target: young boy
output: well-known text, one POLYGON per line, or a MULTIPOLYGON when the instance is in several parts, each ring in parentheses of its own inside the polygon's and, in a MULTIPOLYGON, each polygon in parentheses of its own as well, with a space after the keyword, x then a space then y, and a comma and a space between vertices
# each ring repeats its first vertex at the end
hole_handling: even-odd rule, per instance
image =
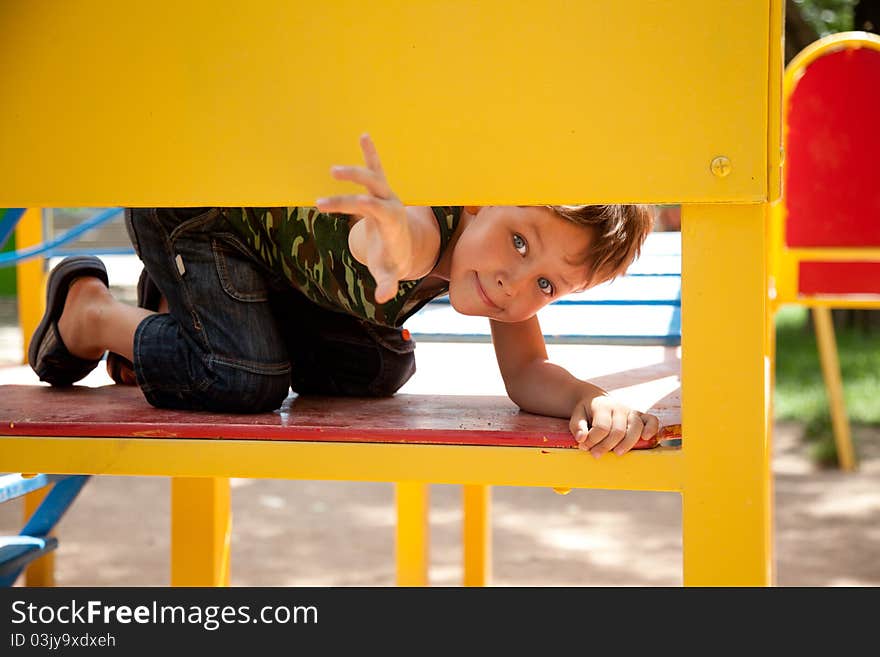
POLYGON ((46 313, 31 340, 29 362, 42 381, 68 386, 88 374, 108 350, 108 368, 121 383, 127 363, 148 402, 157 407, 228 412, 262 412, 277 409, 291 388, 299 394, 378 396, 394 394, 414 373, 414 346, 402 323, 431 299, 448 291, 451 305, 462 314, 488 316, 499 367, 510 399, 526 412, 566 418, 580 447, 598 457, 610 450, 622 455, 640 439, 650 440, 660 428, 657 417, 633 410, 548 360, 536 312, 559 297, 613 278, 629 267, 651 228, 652 216, 645 206, 405 207, 390 189, 373 142, 365 135, 360 139, 366 166, 333 167, 332 176, 364 186, 366 193, 317 200, 317 208, 155 208, 126 210, 126 222, 132 242, 146 269, 139 288, 141 308, 118 303, 109 293, 106 271, 98 258, 83 256, 64 259, 49 276, 46 313))

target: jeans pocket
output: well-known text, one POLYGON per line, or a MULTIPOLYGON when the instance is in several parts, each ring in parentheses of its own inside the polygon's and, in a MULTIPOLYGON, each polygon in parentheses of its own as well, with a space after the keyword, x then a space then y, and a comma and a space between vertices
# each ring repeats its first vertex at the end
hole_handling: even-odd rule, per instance
POLYGON ((398 354, 405 354, 412 353, 415 348, 415 342, 409 335, 408 330, 405 334, 403 329, 384 326, 375 324, 365 320, 359 320, 364 330, 375 342, 391 352, 398 354))
POLYGON ((217 272, 222 287, 229 296, 239 301, 251 303, 258 302, 264 302, 268 300, 268 290, 265 278, 254 263, 250 261, 235 249, 225 245, 218 238, 212 238, 212 249, 217 272))

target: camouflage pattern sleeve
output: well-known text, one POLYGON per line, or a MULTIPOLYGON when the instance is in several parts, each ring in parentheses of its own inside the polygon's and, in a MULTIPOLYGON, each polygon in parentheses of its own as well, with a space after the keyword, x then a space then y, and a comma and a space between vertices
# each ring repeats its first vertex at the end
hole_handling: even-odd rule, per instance
MULTIPOLYGON (((385 326, 399 326, 414 311, 411 298, 420 281, 404 281, 399 285, 398 294, 385 304, 375 304, 375 282, 366 266, 357 261, 348 248, 348 237, 353 220, 347 215, 322 213, 312 207, 288 207, 284 208, 223 208, 226 218, 259 260, 274 272, 289 281, 315 303, 332 310, 348 313, 385 326)), ((439 225, 441 238, 440 253, 444 251, 459 221, 461 208, 436 206, 433 211, 439 225)))

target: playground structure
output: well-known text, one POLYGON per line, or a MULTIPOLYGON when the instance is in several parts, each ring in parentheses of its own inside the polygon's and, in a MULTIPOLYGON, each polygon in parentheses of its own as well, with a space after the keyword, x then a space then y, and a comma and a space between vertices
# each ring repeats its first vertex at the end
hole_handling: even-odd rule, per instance
POLYGON ((880 137, 872 126, 880 103, 880 37, 863 31, 835 34, 811 44, 789 63, 784 75, 784 195, 772 205, 771 266, 771 314, 784 304, 799 304, 811 308, 840 467, 848 471, 857 466, 843 395, 840 369, 831 314, 831 308, 880 308, 880 196, 873 158, 880 148, 880 137))
MULTIPOLYGON (((418 5, 401 12, 343 3, 305 9, 276 2, 211 12, 199 3, 176 9, 173 24, 162 17, 172 6, 161 2, 147 10, 83 2, 47 17, 38 3, 18 11, 0 58, 19 93, 0 112, 0 133, 16 157, 0 153, 0 205, 15 207, 98 205, 308 205, 332 188, 323 175, 331 163, 355 160, 355 136, 367 127, 382 149, 389 177, 407 204, 682 202, 682 422, 688 435, 681 449, 658 448, 589 463, 572 449, 549 448, 550 464, 535 448, 290 442, 266 447, 266 441, 36 434, 2 437, 0 470, 89 474, 160 474, 174 477, 173 584, 224 583, 230 476, 305 476, 399 481, 398 559, 401 584, 425 584, 424 525, 428 481, 466 485, 466 583, 486 583, 488 486, 494 483, 679 491, 683 502, 685 584, 772 584, 772 505, 769 463, 769 337, 766 227, 769 203, 779 196, 781 52, 781 2, 737 2, 616 5, 554 2, 513 8, 504 3, 418 5), (71 69, 84 88, 112 88, 122 102, 110 111, 73 95, 64 116, 40 114, 46 89, 68 91, 71 69), (266 35, 290 25, 307 27, 296 50, 266 35), (36 22, 58 38, 48 44, 29 42, 22 37, 36 22), (723 15, 715 31, 690 30, 695 16, 723 15), (197 44, 187 38, 209 14, 213 27, 197 44), (437 88, 468 105, 437 103, 437 88), (583 25, 599 20, 603 28, 584 40, 583 25), (130 45, 163 42, 146 57, 130 45), (469 43, 470 49, 448 48, 452 35, 469 43), (77 166, 47 153, 77 154, 77 166), (76 46, 94 37, 102 51, 76 46), (302 103, 303 88, 315 102, 302 103)), ((27 285, 37 288, 41 271, 27 285)))

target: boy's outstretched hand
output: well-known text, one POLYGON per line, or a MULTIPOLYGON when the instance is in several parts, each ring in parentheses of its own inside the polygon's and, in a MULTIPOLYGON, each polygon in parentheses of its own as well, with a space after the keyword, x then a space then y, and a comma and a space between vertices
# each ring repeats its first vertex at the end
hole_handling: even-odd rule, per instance
POLYGON ((377 303, 385 303, 397 295, 398 285, 410 271, 414 255, 413 239, 405 207, 391 189, 387 181, 375 146, 370 137, 364 133, 359 140, 366 166, 333 166, 330 173, 336 180, 347 180, 364 186, 367 193, 335 196, 316 200, 319 211, 349 214, 360 219, 350 232, 349 245, 355 257, 366 265, 376 282, 375 299, 377 303))
POLYGON ((574 409, 570 423, 570 429, 576 440, 579 448, 590 452, 596 459, 612 449, 618 456, 626 453, 641 439, 648 441, 659 432, 659 419, 653 415, 636 411, 609 396, 600 395, 595 397, 583 399, 574 409))

